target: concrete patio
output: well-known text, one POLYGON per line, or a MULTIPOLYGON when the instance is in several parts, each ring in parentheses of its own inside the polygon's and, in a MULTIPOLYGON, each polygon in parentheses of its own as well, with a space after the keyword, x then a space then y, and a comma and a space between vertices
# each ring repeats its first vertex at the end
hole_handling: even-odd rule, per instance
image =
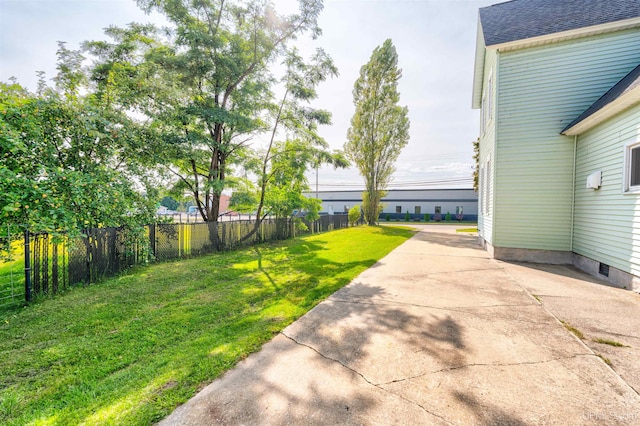
POLYGON ((504 263, 489 258, 470 234, 457 233, 453 225, 418 225, 420 232, 290 326, 264 346, 162 421, 162 425, 260 424, 269 425, 302 424, 562 424, 640 424, 640 294, 604 286, 595 279, 570 267, 504 263), (560 320, 584 333, 583 341, 567 330, 560 320), (598 338, 622 344, 622 348, 592 341, 598 338), (611 367, 599 355, 610 360, 611 367))

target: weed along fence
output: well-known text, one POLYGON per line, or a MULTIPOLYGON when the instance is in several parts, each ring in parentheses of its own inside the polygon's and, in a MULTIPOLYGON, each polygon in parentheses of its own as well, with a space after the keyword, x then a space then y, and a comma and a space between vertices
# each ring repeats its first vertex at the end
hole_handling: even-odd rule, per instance
POLYGON ((313 222, 305 222, 306 230, 300 230, 292 219, 268 219, 262 222, 257 231, 247 238, 255 225, 255 221, 241 221, 210 223, 154 224, 136 232, 123 228, 102 228, 85 230, 82 237, 56 239, 46 234, 25 233, 8 235, 10 254, 0 261, 0 306, 29 301, 36 297, 56 294, 70 286, 93 283, 104 277, 112 276, 132 266, 157 261, 176 259, 223 251, 268 241, 289 239, 301 234, 325 232, 348 227, 347 215, 324 216, 313 222))

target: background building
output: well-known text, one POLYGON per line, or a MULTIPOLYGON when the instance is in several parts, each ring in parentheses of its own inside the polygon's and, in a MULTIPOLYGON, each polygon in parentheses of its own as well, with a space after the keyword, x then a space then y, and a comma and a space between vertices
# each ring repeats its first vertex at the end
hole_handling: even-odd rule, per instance
MULTIPOLYGON (((412 219, 423 219, 425 214, 431 215, 430 220, 434 220, 434 215, 441 214, 443 221, 447 212, 455 219, 457 214, 461 215, 464 221, 476 221, 478 213, 478 194, 472 189, 393 189, 388 191, 387 196, 382 199, 384 209, 380 217, 384 218, 388 213, 392 218, 403 218, 406 212, 410 213, 412 219)), ((321 213, 328 214, 343 214, 355 205, 362 205, 362 191, 354 190, 347 191, 318 191, 317 195, 322 201, 321 213)), ((316 197, 316 191, 305 195, 312 197, 316 197)))

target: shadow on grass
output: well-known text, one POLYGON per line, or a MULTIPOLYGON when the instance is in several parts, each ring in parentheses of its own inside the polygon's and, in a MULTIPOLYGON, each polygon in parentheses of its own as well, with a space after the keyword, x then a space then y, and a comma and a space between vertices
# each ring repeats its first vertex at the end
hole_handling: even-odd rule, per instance
POLYGON ((193 395, 194 390, 209 382, 254 351, 285 327, 407 238, 407 231, 388 229, 369 230, 366 251, 353 238, 359 231, 339 231, 227 253, 134 268, 125 274, 94 286, 73 289, 55 298, 45 300, 3 317, 0 323, 0 405, 13 407, 0 413, 0 424, 24 424, 38 419, 60 424, 103 423, 149 424, 167 415, 173 408, 193 395))

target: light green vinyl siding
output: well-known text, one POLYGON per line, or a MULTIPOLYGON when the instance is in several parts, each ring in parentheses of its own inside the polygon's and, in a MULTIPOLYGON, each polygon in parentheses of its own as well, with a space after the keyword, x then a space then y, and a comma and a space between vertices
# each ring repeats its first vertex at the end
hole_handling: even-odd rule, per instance
POLYGON ((587 257, 607 264, 634 275, 640 276, 640 194, 623 194, 624 147, 627 143, 640 141, 640 105, 624 112, 578 137, 578 145, 576 167, 576 189, 573 251, 587 257), (586 188, 587 175, 602 170, 602 188, 595 190, 586 188))
POLYGON ((499 58, 497 149, 495 211, 494 245, 500 247, 555 250, 571 250, 571 225, 573 190, 573 138, 560 135, 561 130, 594 102, 640 62, 640 30, 631 30, 502 53, 499 58))
MULTIPOLYGON (((478 224, 479 234, 489 243, 493 243, 493 173, 495 169, 495 128, 496 118, 494 109, 492 115, 493 118, 486 123, 485 128, 480 128, 480 154, 479 163, 480 167, 479 182, 478 224), (488 192, 485 196, 485 188, 488 188, 488 192), (486 179, 488 179, 488 184, 484 184, 486 179), (487 170, 487 162, 490 166, 487 170)), ((490 99, 493 99, 492 105, 488 107, 495 108, 496 67, 497 59, 497 55, 495 51, 486 51, 483 87, 486 92, 488 85, 488 81, 490 74, 493 80, 493 93, 490 99)), ((480 114, 484 114, 483 109, 480 114)), ((483 122, 482 117, 480 122, 483 122)))

